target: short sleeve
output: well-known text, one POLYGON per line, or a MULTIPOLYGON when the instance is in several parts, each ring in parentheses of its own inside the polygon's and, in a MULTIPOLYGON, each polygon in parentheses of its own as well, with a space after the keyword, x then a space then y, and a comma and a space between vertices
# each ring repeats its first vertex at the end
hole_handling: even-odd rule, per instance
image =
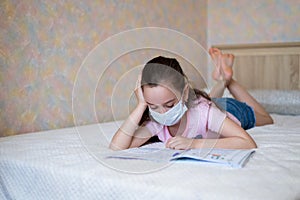
POLYGON ((208 123, 207 121, 208 128, 207 126, 208 130, 209 130, 213 132, 219 133, 220 130, 225 119, 227 115, 226 112, 222 111, 213 104, 210 107, 208 115, 208 123))
POLYGON ((162 142, 166 142, 170 137, 169 133, 168 132, 167 127, 157 123, 153 121, 150 121, 146 123, 146 126, 153 136, 155 135, 159 136, 158 137, 162 142))
POLYGON ((158 135, 162 128, 162 127, 158 125, 158 124, 151 121, 148 121, 145 126, 146 127, 147 127, 150 132, 151 132, 152 136, 158 135))

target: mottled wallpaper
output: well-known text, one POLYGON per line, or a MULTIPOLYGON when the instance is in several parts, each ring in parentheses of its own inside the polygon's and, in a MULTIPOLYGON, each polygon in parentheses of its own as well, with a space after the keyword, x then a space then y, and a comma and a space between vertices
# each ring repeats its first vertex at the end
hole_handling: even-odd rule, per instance
POLYGON ((288 42, 300 41, 300 25, 299 21, 300 17, 300 0, 250 0, 252 1, 244 0, 208 0, 208 44, 234 44, 257 43, 288 42))
MULTIPOLYGON (((167 41, 167 34, 160 43, 173 46, 181 51, 175 52, 169 52, 164 49, 147 48, 128 52, 122 52, 109 63, 102 65, 101 61, 114 55, 117 50, 122 49, 122 40, 105 48, 105 53, 97 55, 91 53, 104 41, 110 41, 110 37, 128 30, 145 27, 160 27, 176 31, 183 34, 191 40, 205 47, 207 40, 206 36, 207 18, 207 2, 203 0, 166 0, 162 1, 158 0, 149 1, 145 0, 108 1, 102 0, 97 1, 91 0, 42 1, 36 0, 1 0, 0 5, 0 100, 0 136, 4 136, 81 125, 121 119, 125 117, 134 103, 133 91, 136 75, 128 72, 141 66, 149 59, 156 55, 164 54, 181 58, 180 52, 193 55, 194 50, 190 47, 176 41, 167 41), (93 68, 89 69, 84 63, 92 63, 93 68), (124 113, 123 104, 127 106, 124 113), (81 90, 76 89, 77 85, 81 90)), ((133 44, 137 38, 132 37, 123 40, 124 44, 133 44)), ((193 75, 193 70, 200 71, 193 66, 187 71, 193 75)), ((182 56, 182 62, 186 62, 186 68, 191 63, 182 56)), ((146 33, 143 37, 148 43, 150 36, 146 33)), ((206 75, 205 67, 202 73, 206 75)))

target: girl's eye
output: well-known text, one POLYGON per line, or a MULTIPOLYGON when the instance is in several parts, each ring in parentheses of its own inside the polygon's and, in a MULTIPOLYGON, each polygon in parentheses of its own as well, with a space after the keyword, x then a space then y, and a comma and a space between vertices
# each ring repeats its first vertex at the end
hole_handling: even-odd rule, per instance
POLYGON ((151 105, 150 106, 149 105, 150 109, 155 110, 159 107, 151 105))
POLYGON ((167 108, 171 108, 175 105, 173 104, 169 105, 166 105, 167 108))
MULTIPOLYGON (((169 103, 171 104, 167 104, 162 107, 169 109, 173 107, 174 105, 174 103, 169 103)), ((159 107, 155 105, 148 105, 148 107, 152 110, 157 110, 159 107)))

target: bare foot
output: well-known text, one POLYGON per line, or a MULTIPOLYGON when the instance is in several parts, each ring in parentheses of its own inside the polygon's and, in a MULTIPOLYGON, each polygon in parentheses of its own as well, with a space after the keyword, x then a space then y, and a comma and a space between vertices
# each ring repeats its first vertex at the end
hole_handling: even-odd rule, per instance
POLYGON ((232 68, 234 60, 234 55, 232 54, 222 54, 221 57, 221 74, 222 80, 226 81, 228 84, 231 80, 233 75, 233 70, 232 68))
POLYGON ((233 66, 234 59, 234 55, 230 54, 222 54, 222 53, 219 49, 215 48, 210 48, 209 51, 209 53, 215 65, 215 67, 212 74, 213 79, 217 81, 225 81, 225 83, 229 83, 232 78, 233 74, 232 66, 233 66))
POLYGON ((209 51, 209 53, 212 59, 215 66, 215 67, 212 74, 213 79, 218 81, 221 80, 222 80, 221 69, 221 62, 222 54, 220 50, 216 48, 210 48, 209 51))

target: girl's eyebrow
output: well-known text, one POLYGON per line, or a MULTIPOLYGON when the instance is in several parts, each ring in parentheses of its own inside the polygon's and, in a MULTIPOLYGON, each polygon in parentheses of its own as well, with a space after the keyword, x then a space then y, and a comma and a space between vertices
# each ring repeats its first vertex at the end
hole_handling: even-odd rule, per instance
MULTIPOLYGON (((168 102, 163 103, 163 105, 170 103, 176 100, 175 99, 174 97, 173 99, 166 101, 168 102)), ((150 105, 156 105, 148 102, 147 102, 146 103, 150 105)))

